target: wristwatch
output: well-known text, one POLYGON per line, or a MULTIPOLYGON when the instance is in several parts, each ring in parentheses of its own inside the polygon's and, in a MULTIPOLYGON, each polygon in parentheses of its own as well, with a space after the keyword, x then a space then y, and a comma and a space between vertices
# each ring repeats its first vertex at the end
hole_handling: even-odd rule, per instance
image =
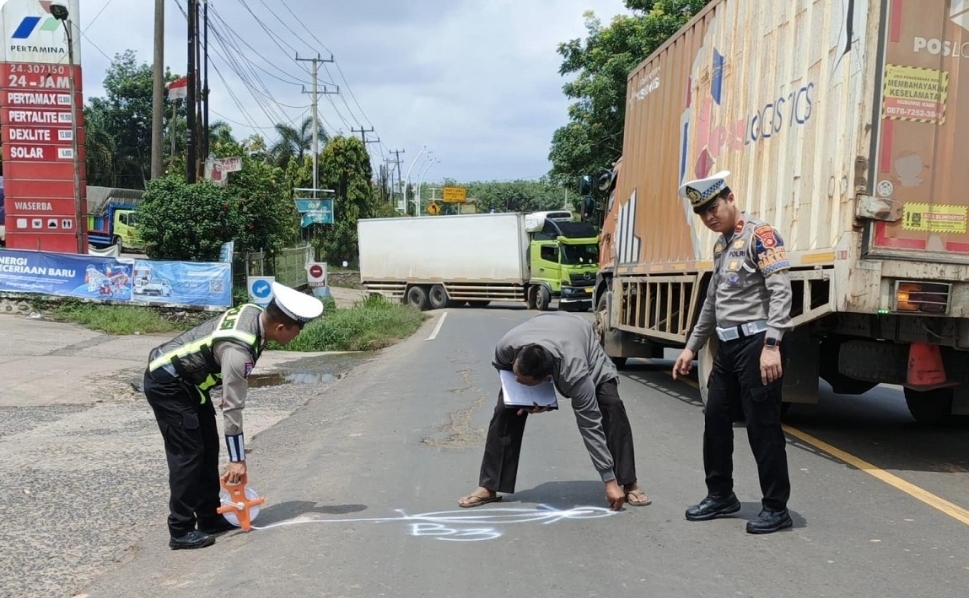
POLYGON ((765 340, 765 347, 769 348, 774 349, 778 348, 779 344, 779 339, 771 337, 767 337, 765 340))

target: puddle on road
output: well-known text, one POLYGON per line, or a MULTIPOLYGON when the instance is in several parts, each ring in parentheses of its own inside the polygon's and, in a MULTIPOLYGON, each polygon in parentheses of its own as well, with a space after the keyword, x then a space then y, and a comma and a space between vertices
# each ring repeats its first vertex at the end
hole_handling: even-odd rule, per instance
POLYGON ((328 384, 339 380, 349 370, 369 357, 370 353, 354 353, 320 357, 305 358, 286 364, 276 371, 264 373, 253 373, 248 379, 248 388, 256 388, 278 386, 286 384, 328 384))

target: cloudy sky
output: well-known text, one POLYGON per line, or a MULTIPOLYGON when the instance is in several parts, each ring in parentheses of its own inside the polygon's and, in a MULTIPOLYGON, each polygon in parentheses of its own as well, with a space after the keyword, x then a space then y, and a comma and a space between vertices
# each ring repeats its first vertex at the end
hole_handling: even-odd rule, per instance
MULTIPOLYGON (((210 56, 211 118, 229 121, 237 138, 258 131, 271 139, 275 122, 299 122, 310 113, 309 104, 309 63, 296 63, 294 55, 332 57, 337 61, 320 69, 320 78, 341 93, 321 97, 320 114, 328 131, 348 134, 352 129, 373 128, 371 150, 377 161, 392 157, 392 150, 401 150, 404 174, 425 145, 440 162, 429 167, 425 180, 434 181, 447 177, 461 181, 531 179, 545 175, 550 167, 547 157, 553 131, 567 122, 567 101, 560 89, 565 80, 557 74, 562 59, 556 52, 557 43, 584 36, 583 11, 592 9, 605 24, 624 9, 622 0, 215 0, 210 4, 210 56)), ((153 0, 80 0, 85 96, 100 95, 109 58, 128 49, 135 50, 140 61, 152 62, 153 0)), ((186 72, 186 22, 182 12, 188 0, 166 0, 165 63, 178 73, 186 72)), ((411 175, 413 180, 425 158, 421 156, 411 175)))

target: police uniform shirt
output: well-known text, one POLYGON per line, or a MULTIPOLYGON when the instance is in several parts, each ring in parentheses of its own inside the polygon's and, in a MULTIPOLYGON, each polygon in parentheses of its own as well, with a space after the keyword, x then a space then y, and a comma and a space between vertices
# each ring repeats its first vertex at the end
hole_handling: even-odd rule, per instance
POLYGON ((713 333, 716 327, 727 328, 762 320, 767 320, 767 336, 780 340, 785 332, 792 329, 790 314, 792 303, 792 293, 788 271, 790 267, 786 249, 780 235, 771 225, 750 217, 745 211, 730 237, 721 235, 714 248, 714 271, 698 321, 687 344, 687 348, 696 353, 713 333))
POLYGON ((589 452, 595 467, 605 483, 615 478, 613 460, 607 445, 601 422, 601 415, 596 397, 596 387, 600 384, 619 377, 616 368, 600 346, 592 324, 579 316, 561 311, 538 315, 510 330, 497 344, 493 365, 498 369, 511 371, 518 352, 526 345, 536 344, 551 352, 554 362, 551 378, 556 389, 571 400, 580 433, 589 452))
MULTIPOLYGON (((243 434, 243 412, 247 396, 248 378, 254 368, 255 363, 248 352, 238 345, 228 342, 217 342, 213 350, 216 361, 220 364, 222 380, 222 397, 221 406, 223 413, 224 435, 230 436, 243 434)), ((260 317, 260 338, 264 338, 263 324, 260 317)))

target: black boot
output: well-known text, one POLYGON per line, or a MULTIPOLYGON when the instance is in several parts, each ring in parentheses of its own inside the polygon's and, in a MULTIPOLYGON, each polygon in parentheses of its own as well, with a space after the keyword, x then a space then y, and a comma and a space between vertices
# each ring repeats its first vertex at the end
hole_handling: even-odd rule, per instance
POLYGON ((232 524, 221 515, 216 515, 216 517, 211 519, 199 519, 198 530, 204 534, 215 535, 238 529, 240 528, 232 524))
POLYGON ((687 509, 685 515, 687 520, 694 521, 706 521, 715 518, 719 516, 732 514, 737 512, 741 509, 741 505, 735 494, 733 492, 728 496, 708 496, 697 505, 692 506, 687 509))
POLYGON ((766 534, 775 532, 793 526, 793 522, 788 510, 784 509, 780 511, 772 511, 763 509, 756 520, 749 521, 746 526, 747 533, 754 534, 766 534))
POLYGON ((196 530, 193 530, 182 536, 178 537, 171 537, 169 544, 170 548, 174 550, 183 549, 195 549, 207 547, 215 543, 215 537, 196 530))

